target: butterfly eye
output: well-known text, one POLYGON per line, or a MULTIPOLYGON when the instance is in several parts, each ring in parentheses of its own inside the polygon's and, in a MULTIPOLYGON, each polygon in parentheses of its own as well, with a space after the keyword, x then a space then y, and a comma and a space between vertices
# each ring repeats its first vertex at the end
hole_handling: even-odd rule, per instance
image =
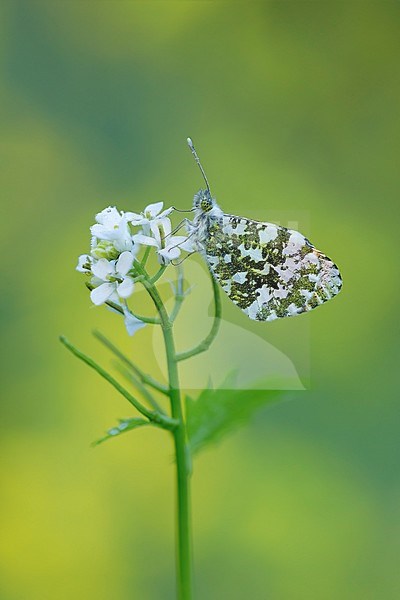
POLYGON ((201 202, 201 209, 206 212, 210 210, 212 208, 212 204, 210 200, 208 199, 203 199, 201 202))

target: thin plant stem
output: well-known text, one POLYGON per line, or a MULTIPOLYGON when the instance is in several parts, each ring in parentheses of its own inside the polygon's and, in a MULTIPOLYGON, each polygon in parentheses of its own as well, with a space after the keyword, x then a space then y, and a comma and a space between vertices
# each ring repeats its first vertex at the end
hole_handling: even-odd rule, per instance
POLYGON ((123 396, 142 414, 151 421, 167 429, 172 430, 178 426, 178 421, 165 415, 160 414, 154 411, 150 411, 133 396, 116 380, 106 371, 91 358, 83 353, 69 342, 64 336, 60 336, 60 340, 74 355, 96 371, 101 376, 105 379, 123 396))
POLYGON ((153 284, 162 276, 166 269, 166 265, 162 265, 158 270, 153 277, 150 278, 150 282, 153 284))
POLYGON ((165 385, 161 384, 149 375, 144 373, 142 370, 125 355, 103 334, 97 330, 93 330, 93 335, 106 347, 132 370, 140 380, 143 383, 148 385, 154 389, 166 395, 169 395, 168 389, 165 385))
POLYGON ((160 316, 165 346, 169 381, 169 393, 172 417, 178 424, 172 433, 174 438, 176 460, 177 486, 177 568, 178 600, 190 600, 192 596, 192 576, 190 502, 190 484, 191 466, 190 451, 187 439, 186 425, 183 413, 179 383, 178 366, 177 362, 171 321, 160 296, 152 280, 144 279, 143 283, 154 303, 160 316))
POLYGON ((112 361, 115 367, 125 379, 131 383, 140 393, 150 406, 156 410, 157 412, 165 414, 164 410, 162 408, 156 400, 153 395, 138 378, 135 377, 131 371, 118 361, 112 361))
POLYGON ((214 340, 219 330, 221 317, 221 301, 219 288, 217 282, 210 273, 213 292, 214 302, 214 317, 212 326, 209 333, 203 341, 195 347, 187 351, 182 352, 176 355, 176 360, 178 361, 186 360, 196 355, 206 351, 210 346, 214 340))
POLYGON ((144 254, 140 262, 141 262, 141 266, 145 267, 147 260, 151 250, 151 247, 149 246, 147 246, 145 250, 144 254))

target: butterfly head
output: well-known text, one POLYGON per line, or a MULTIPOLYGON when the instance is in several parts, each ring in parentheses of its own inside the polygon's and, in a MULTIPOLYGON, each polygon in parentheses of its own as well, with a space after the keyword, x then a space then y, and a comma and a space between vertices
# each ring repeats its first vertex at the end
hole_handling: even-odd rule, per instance
POLYGON ((195 209, 199 209, 203 212, 206 213, 210 212, 215 205, 216 204, 215 200, 211 196, 209 190, 200 190, 194 197, 193 206, 195 209))
POLYGON ((188 138, 187 142, 196 162, 198 165, 202 174, 207 187, 206 191, 202 189, 194 196, 193 207, 195 210, 195 219, 204 218, 205 215, 211 219, 220 217, 223 213, 217 204, 214 198, 212 198, 208 181, 193 144, 192 140, 188 138))

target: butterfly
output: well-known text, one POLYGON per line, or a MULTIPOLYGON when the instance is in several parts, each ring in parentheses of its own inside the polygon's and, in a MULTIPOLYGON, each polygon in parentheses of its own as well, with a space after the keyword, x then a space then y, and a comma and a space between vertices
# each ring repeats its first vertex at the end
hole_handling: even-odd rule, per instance
POLYGON ((258 221, 224 213, 211 195, 209 184, 194 147, 192 140, 188 137, 188 144, 206 182, 207 190, 201 190, 195 195, 193 204, 194 218, 187 225, 189 235, 194 248, 203 256, 210 270, 232 302, 240 308, 250 319, 260 321, 270 321, 280 318, 293 316, 312 310, 337 295, 342 287, 342 279, 338 268, 332 260, 313 246, 311 242, 299 232, 271 223, 258 221))

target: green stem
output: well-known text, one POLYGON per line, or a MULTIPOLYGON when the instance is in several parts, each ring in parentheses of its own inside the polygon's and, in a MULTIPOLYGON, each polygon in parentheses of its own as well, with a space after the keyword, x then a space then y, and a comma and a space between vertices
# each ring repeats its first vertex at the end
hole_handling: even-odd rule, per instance
POLYGON ((70 350, 74 355, 96 371, 101 376, 105 379, 124 397, 142 414, 151 421, 167 429, 174 429, 178 424, 177 420, 150 410, 149 410, 143 405, 133 396, 116 380, 106 371, 91 358, 83 353, 69 342, 64 336, 60 336, 60 340, 66 348, 70 350))
POLYGON ((145 267, 147 260, 151 250, 151 247, 149 246, 147 246, 144 253, 143 257, 140 262, 142 267, 145 267))
POLYGON ((125 355, 107 338, 100 332, 94 329, 93 335, 106 347, 132 370, 140 380, 143 383, 148 385, 154 389, 166 395, 170 394, 169 393, 168 388, 154 379, 150 375, 146 374, 134 363, 125 355))
POLYGON ((192 569, 191 546, 190 499, 190 480, 191 470, 190 451, 187 440, 187 432, 182 407, 179 383, 178 368, 171 322, 161 298, 157 290, 153 284, 153 280, 145 279, 143 283, 152 299, 160 316, 165 345, 169 382, 169 394, 171 405, 172 418, 179 424, 173 432, 176 457, 177 479, 177 566, 178 596, 179 600, 190 600, 192 596, 192 569))
POLYGON ((179 591, 178 596, 180 600, 190 600, 192 588, 191 575, 192 568, 191 555, 190 506, 190 480, 191 470, 190 451, 187 441, 186 425, 184 420, 180 395, 178 373, 172 329, 163 329, 167 357, 170 387, 170 393, 172 416, 179 424, 173 432, 176 456, 177 474, 177 494, 178 542, 178 573, 179 591))
POLYGON ((151 284, 153 284, 162 276, 166 269, 166 265, 162 265, 155 274, 150 280, 151 284))
POLYGON ((209 333, 203 341, 195 347, 187 351, 182 352, 176 355, 176 360, 179 361, 185 360, 205 351, 208 349, 214 340, 219 330, 221 317, 221 302, 219 288, 217 283, 213 276, 210 273, 214 299, 214 317, 212 326, 209 333))
POLYGON ((164 414, 164 411, 152 394, 140 380, 134 376, 132 372, 122 364, 117 361, 113 361, 114 366, 127 381, 128 381, 136 388, 151 407, 158 412, 164 414))
POLYGON ((191 557, 190 504, 190 477, 191 473, 190 458, 190 450, 187 443, 186 426, 183 415, 180 393, 178 371, 171 323, 162 324, 166 351, 170 388, 171 411, 172 416, 179 424, 173 432, 176 456, 177 478, 177 483, 178 555, 177 573, 178 581, 178 599, 183 600, 190 600, 192 588, 191 577, 192 566, 191 557))

